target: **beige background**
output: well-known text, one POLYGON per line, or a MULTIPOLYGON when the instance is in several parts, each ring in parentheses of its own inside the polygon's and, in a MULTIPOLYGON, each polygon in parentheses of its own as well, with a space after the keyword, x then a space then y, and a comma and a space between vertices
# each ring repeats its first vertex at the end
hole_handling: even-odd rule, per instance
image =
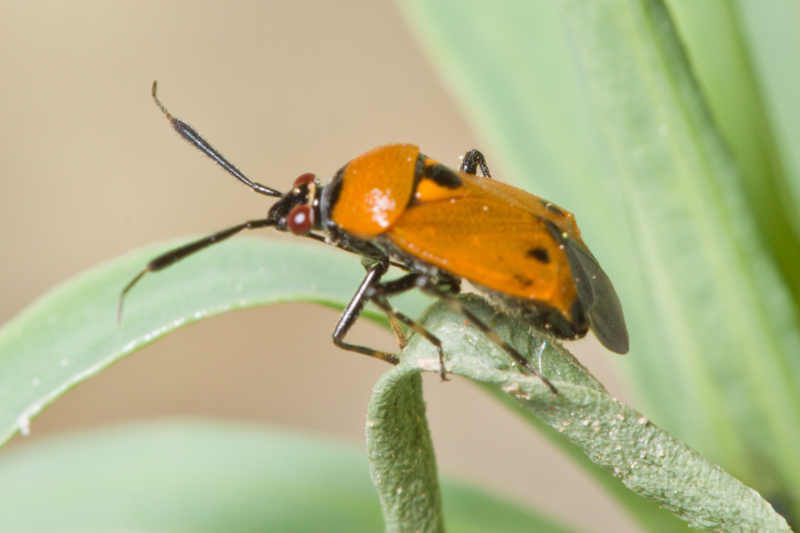
MULTIPOLYGON (((453 165, 467 148, 481 147, 417 48, 393 4, 387 0, 326 2, 293 0, 260 5, 199 2, 5 2, 0 21, 0 319, 4 322, 50 287, 91 266, 145 244, 176 237, 208 233, 265 213, 271 201, 250 192, 176 137, 150 100, 150 82, 159 79, 161 98, 172 112, 195 126, 251 178, 284 190, 300 172, 314 171, 325 180, 349 158, 382 143, 401 141, 419 143, 426 154, 453 165)), ((31 437, 15 437, 11 450, 63 431, 145 417, 195 415, 232 418, 314 430, 363 448, 364 415, 372 386, 387 366, 382 363, 334 349, 329 339, 338 314, 315 306, 296 304, 229 314, 189 327, 137 353, 64 396, 33 422, 31 437), (319 391, 320 403, 298 389, 319 391)), ((610 500, 548 444, 470 384, 457 380, 443 385, 432 375, 424 388, 440 468, 593 532, 638 531, 610 500)), ((593 340, 574 344, 577 355, 621 397, 625 395, 606 370, 593 340)), ((367 323, 357 325, 352 338, 364 344, 392 348, 391 335, 367 323)), ((493 163, 494 175, 503 178, 502 165, 493 163)))

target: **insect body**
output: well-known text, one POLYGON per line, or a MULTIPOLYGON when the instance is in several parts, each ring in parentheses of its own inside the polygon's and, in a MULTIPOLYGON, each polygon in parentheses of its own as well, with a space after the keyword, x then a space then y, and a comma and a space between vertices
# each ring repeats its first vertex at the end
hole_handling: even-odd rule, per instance
POLYGON ((582 240, 572 214, 543 199, 492 179, 483 156, 478 151, 467 152, 459 170, 453 170, 421 154, 416 146, 408 144, 384 145, 349 161, 325 187, 312 173, 297 178, 292 189, 286 194, 247 179, 185 122, 171 116, 157 99, 155 82, 152 95, 177 132, 258 193, 279 198, 264 219, 251 220, 158 256, 123 289, 121 299, 146 272, 159 270, 245 229, 268 227, 325 242, 362 256, 367 273, 332 334, 335 345, 397 364, 397 356, 343 341, 365 304, 371 300, 393 321, 402 322, 434 344, 438 351, 444 380, 444 356, 439 339, 389 304, 387 297, 417 288, 448 301, 530 372, 539 377, 555 392, 555 388, 519 353, 452 297, 459 292, 462 277, 486 293, 506 311, 520 315, 535 327, 561 339, 578 339, 592 329, 602 344, 616 353, 628 352, 628 337, 621 306, 612 284, 582 240), (394 281, 381 281, 391 265, 406 272, 394 281), (476 175, 479 166, 484 176, 476 175))

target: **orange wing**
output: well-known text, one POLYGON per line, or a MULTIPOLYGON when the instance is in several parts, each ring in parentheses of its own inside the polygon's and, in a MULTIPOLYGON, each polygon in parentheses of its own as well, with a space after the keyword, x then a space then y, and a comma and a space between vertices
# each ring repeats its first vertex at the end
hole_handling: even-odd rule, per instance
MULTIPOLYGON (((621 305, 611 282, 583 241, 572 213, 534 195, 494 180, 445 169, 457 175, 461 185, 453 187, 457 180, 422 179, 415 190, 414 201, 383 235, 408 254, 484 287, 512 297, 540 302, 556 310, 569 323, 568 327, 557 326, 546 317, 542 323, 551 325, 563 338, 583 336, 586 320, 604 346, 618 353, 627 353, 629 341, 621 305)), ((425 165, 439 165, 431 160, 425 165)))
MULTIPOLYGON (((416 204, 409 206, 393 226, 383 235, 407 253, 484 287, 515 297, 538 300, 554 307, 567 317, 577 296, 575 285, 570 275, 569 263, 561 245, 547 227, 547 201, 496 181, 458 172, 463 186, 449 189, 422 180, 417 189, 416 204)), ((564 231, 580 240, 577 229, 564 224, 564 231)), ((562 218, 574 224, 571 214, 558 208, 562 218)))

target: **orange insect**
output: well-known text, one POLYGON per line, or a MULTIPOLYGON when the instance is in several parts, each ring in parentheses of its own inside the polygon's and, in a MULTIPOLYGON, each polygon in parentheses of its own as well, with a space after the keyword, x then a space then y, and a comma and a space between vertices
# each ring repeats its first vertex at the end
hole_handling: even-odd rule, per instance
POLYGON ((171 115, 157 99, 155 82, 151 93, 157 104, 179 134, 256 192, 279 198, 263 219, 251 220, 158 256, 123 289, 120 301, 120 315, 124 296, 146 272, 157 271, 245 229, 271 227, 327 243, 365 258, 366 276, 332 332, 335 345, 395 364, 400 360, 392 354, 344 342, 344 338, 368 301, 385 311, 391 322, 399 321, 429 340, 438 349, 442 379, 446 379, 443 348, 438 338, 391 306, 387 298, 416 288, 447 301, 522 365, 556 392, 552 384, 517 351, 454 298, 464 278, 484 292, 505 311, 522 317, 525 321, 559 339, 580 339, 591 329, 604 346, 617 353, 627 353, 629 342, 621 305, 612 284, 582 240, 572 213, 529 193, 492 179, 483 155, 473 149, 466 154, 458 171, 420 154, 418 146, 403 144, 384 145, 351 160, 323 187, 313 173, 299 176, 287 194, 249 180, 201 137, 191 126, 171 115), (392 265, 406 273, 392 281, 381 281, 392 265))

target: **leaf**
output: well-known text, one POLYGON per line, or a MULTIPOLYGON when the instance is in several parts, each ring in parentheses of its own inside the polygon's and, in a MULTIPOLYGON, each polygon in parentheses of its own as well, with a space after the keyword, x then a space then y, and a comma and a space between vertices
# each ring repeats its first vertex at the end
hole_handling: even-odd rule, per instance
MULTIPOLYGON (((508 513, 495 502, 490 507, 472 498, 478 494, 461 490, 458 499, 452 497, 453 488, 444 483, 444 507, 447 512, 443 514, 435 456, 426 418, 419 367, 403 364, 385 373, 375 386, 367 416, 366 432, 371 475, 380 499, 387 533, 411 531, 424 532, 444 531, 445 518, 450 529, 478 530, 483 523, 488 530, 506 531, 520 523, 513 509, 508 513), (454 500, 462 504, 457 508, 452 504, 454 500)), ((526 525, 527 530, 560 532, 566 529, 544 518, 530 517, 526 525)))
MULTIPOLYGON (((489 147, 484 153, 500 156, 518 182, 575 213, 586 241, 615 285, 631 332, 631 355, 614 359, 624 368, 644 413, 771 498, 788 506, 792 515, 800 517, 800 457, 795 450, 800 438, 800 338, 797 309, 769 246, 758 237, 756 217, 748 208, 744 184, 710 118, 666 9, 659 0, 631 0, 504 3, 402 0, 401 5, 441 74, 489 147)), ((753 10, 763 3, 741 2, 753 10)), ((726 89, 735 92, 739 87, 727 82, 726 89)), ((776 205, 765 205, 765 212, 774 212, 776 205)))
POLYGON ((796 6, 785 2, 694 2, 682 0, 667 0, 668 4, 685 47, 692 67, 715 122, 737 162, 748 204, 756 223, 759 236, 775 258, 796 302, 800 302, 800 254, 800 161, 794 148, 800 140, 800 107, 795 96, 800 88, 800 47, 796 6))
MULTIPOLYGON (((695 527, 713 531, 739 532, 762 531, 790 531, 786 521, 752 489, 747 487, 682 442, 663 431, 638 412, 618 402, 559 344, 530 333, 526 323, 511 321, 475 295, 465 295, 460 298, 467 307, 531 360, 537 361, 542 372, 559 389, 556 397, 539 378, 521 373, 510 365, 508 356, 473 327, 464 324, 446 302, 439 302, 428 308, 421 321, 441 341, 447 355, 447 371, 481 383, 494 385, 515 398, 521 405, 582 449, 591 460, 618 478, 631 490, 654 501, 695 527)), ((415 513, 414 503, 431 497, 430 492, 435 484, 435 468, 431 466, 430 440, 425 431, 412 429, 424 423, 424 409, 412 399, 417 390, 417 374, 422 371, 439 372, 439 362, 436 350, 426 339, 414 335, 404 353, 400 364, 385 374, 375 389, 368 419, 368 440, 374 480, 379 487, 385 516, 392 516, 392 510, 411 509, 415 513), (419 480, 426 472, 432 479, 428 482, 419 480), (398 438, 401 429, 407 435, 405 439, 398 438)), ((432 524, 425 516, 413 523, 432 524)), ((388 531, 401 531, 400 527, 389 527, 388 531)))
MULTIPOLYGON (((259 305, 290 301, 310 301, 340 307, 349 301, 364 273, 357 257, 320 246, 276 242, 253 238, 239 238, 209 249, 199 257, 190 258, 164 271, 146 275, 127 296, 121 326, 117 326, 117 306, 121 289, 154 257, 177 243, 155 245, 97 267, 53 289, 0 329, 0 443, 4 443, 19 430, 25 433, 32 418, 64 392, 121 358, 178 328, 219 313, 259 305)), ((411 294, 402 305, 413 313, 422 309, 425 298, 411 294)))
MULTIPOLYGON (((382 531, 382 521, 364 454, 320 436, 297 435, 247 424, 198 420, 167 420, 127 425, 54 438, 21 448, 0 458, 0 522, 5 530, 21 533, 51 531, 87 533, 105 531, 202 531, 206 532, 257 531, 382 531)), ((451 531, 530 531, 532 526, 543 532, 564 533, 562 529, 487 494, 459 484, 444 482, 443 487, 451 531)))
POLYGON ((168 420, 83 432, 38 443, 4 456, 0 461, 0 521, 8 531, 24 532, 43 531, 270 531, 274 530, 325 531, 330 524, 342 523, 342 531, 381 531, 381 518, 364 462, 357 454, 336 443, 301 438, 242 424, 195 421, 168 420))
POLYGON ((778 153, 783 173, 779 178, 779 197, 772 199, 771 204, 780 208, 792 223, 796 236, 800 235, 800 152, 796 149, 800 142, 800 105, 796 96, 800 90, 800 39, 798 11, 796 3, 784 0, 775 2, 763 3, 756 0, 737 0, 732 6, 743 44, 752 65, 755 86, 761 96, 762 106, 776 144, 771 149, 778 153))
POLYGON ((387 372, 375 387, 367 417, 366 430, 372 480, 376 487, 381 501, 387 533, 401 533, 407 531, 426 533, 444 532, 444 521, 433 445, 425 416, 425 407, 422 398, 422 381, 419 373, 398 377, 395 372, 387 372))

